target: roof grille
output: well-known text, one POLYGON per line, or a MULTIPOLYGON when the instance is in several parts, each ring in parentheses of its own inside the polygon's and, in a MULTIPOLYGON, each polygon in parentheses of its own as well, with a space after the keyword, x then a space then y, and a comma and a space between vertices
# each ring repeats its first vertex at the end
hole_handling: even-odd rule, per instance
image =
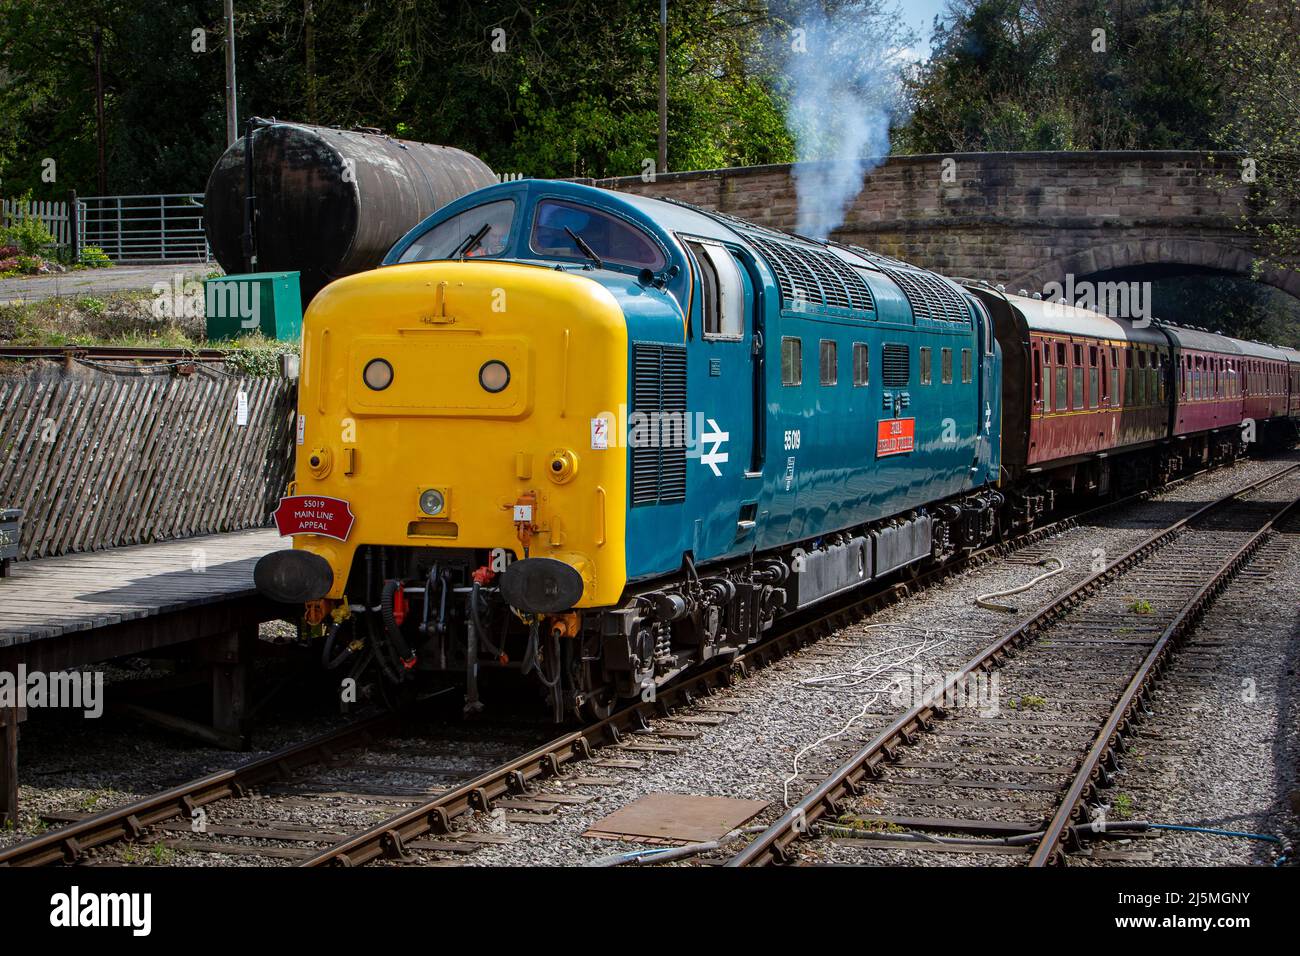
POLYGON ((821 248, 800 246, 750 234, 748 239, 760 250, 777 279, 784 304, 794 301, 820 304, 861 311, 874 311, 875 305, 869 286, 854 269, 834 254, 821 248))
POLYGON ((685 435, 687 403, 686 353, 685 346, 659 345, 638 343, 633 346, 632 414, 643 413, 648 419, 643 430, 633 429, 634 436, 642 436, 631 447, 631 505, 684 501, 686 494, 686 454, 685 435))
POLYGON ((969 314, 962 296, 936 275, 918 270, 901 269, 876 261, 877 267, 899 286, 908 300, 915 316, 921 318, 959 322, 969 324, 969 314))

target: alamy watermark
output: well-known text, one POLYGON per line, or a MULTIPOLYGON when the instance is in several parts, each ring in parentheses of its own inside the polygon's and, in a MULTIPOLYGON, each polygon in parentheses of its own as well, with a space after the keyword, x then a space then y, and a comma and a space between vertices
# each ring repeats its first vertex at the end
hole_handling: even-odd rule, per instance
POLYGON ((99 718, 103 712, 103 696, 104 676, 102 672, 75 671, 62 671, 51 673, 40 671, 29 672, 25 664, 19 664, 16 672, 0 671, 0 709, 24 708, 29 709, 81 709, 87 718, 99 718))
POLYGON ((1137 329, 1149 326, 1152 318, 1152 282, 1094 282, 1087 280, 1079 280, 1071 273, 1066 275, 1064 283, 1053 281, 1044 286, 1042 296, 1048 303, 1048 311, 1063 316, 1068 306, 1085 309, 1112 317, 1130 320, 1137 329))

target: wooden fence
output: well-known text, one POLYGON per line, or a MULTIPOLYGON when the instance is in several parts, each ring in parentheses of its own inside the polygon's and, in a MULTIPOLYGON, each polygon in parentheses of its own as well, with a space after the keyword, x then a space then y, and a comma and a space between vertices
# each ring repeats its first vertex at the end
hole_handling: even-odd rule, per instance
POLYGON ((19 557, 25 559, 265 526, 292 474, 296 382, 282 378, 238 378, 204 367, 184 377, 169 370, 140 369, 126 374, 77 367, 56 373, 0 377, 0 507, 18 507, 24 511, 19 557))
POLYGON ((34 218, 42 221, 54 237, 57 248, 71 248, 74 241, 74 221, 69 215, 69 202, 10 200, 0 200, 0 226, 12 226, 27 218, 34 218))

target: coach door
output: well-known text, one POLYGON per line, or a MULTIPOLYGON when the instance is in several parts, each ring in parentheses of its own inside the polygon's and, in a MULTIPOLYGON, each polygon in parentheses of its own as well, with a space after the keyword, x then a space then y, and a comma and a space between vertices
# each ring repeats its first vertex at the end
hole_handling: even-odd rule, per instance
POLYGON ((699 306, 693 325, 705 360, 700 366, 703 374, 698 388, 693 387, 697 450, 690 466, 697 474, 697 485, 713 503, 700 537, 700 554, 718 554, 752 539, 756 522, 762 460, 761 386, 762 332, 755 321, 756 299, 751 273, 735 252, 717 241, 683 238, 693 257, 699 306))

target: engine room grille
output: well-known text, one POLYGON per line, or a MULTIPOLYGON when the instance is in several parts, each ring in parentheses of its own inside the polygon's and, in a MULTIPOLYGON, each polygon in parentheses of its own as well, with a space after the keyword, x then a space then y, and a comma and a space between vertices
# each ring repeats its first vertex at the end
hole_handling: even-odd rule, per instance
POLYGON ((686 352, 685 346, 639 344, 633 344, 632 414, 641 413, 647 418, 632 421, 631 476, 631 505, 684 501, 686 491, 686 452, 685 437, 687 406, 686 352))
POLYGON ((936 276, 925 272, 897 269, 877 262, 877 267, 899 286, 908 300, 916 317, 959 322, 969 324, 969 314, 963 298, 945 282, 936 276))
POLYGON ((755 235, 747 235, 748 239, 760 250, 777 279, 784 304, 797 301, 868 311, 874 311, 874 300, 868 285, 854 269, 833 253, 817 248, 809 248, 776 241, 755 235))
POLYGON ((883 344, 882 353, 882 382, 885 387, 895 388, 908 386, 910 379, 910 351, 906 344, 883 344))

